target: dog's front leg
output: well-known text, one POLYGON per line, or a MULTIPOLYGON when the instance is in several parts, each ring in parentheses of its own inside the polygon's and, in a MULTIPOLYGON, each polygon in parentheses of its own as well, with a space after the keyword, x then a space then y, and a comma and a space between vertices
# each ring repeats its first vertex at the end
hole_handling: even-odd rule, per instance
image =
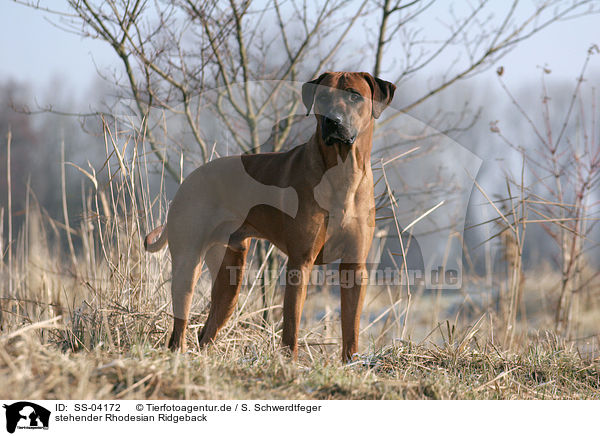
POLYGON ((298 334, 302 311, 306 295, 307 287, 313 262, 308 263, 288 262, 286 274, 286 287, 284 296, 283 313, 283 328, 282 343, 284 347, 288 347, 293 359, 297 359, 298 347, 298 334))
POLYGON ((360 324, 360 320, 368 279, 367 269, 364 263, 341 263, 339 268, 340 278, 341 313, 342 335, 342 360, 345 362, 351 360, 353 355, 358 352, 358 340, 360 324))

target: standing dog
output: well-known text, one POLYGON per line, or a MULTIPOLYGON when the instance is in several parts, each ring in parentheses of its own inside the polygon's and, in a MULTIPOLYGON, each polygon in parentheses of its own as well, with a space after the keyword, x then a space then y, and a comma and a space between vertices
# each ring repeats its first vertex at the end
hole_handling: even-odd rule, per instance
POLYGON ((145 249, 151 252, 159 251, 168 242, 172 260, 172 294, 174 325, 169 348, 185 350, 185 335, 194 286, 200 274, 203 259, 207 263, 213 282, 209 316, 198 338, 201 346, 211 343, 234 310, 239 292, 250 238, 267 239, 288 256, 283 312, 283 345, 289 347, 293 356, 297 356, 299 326, 309 277, 313 266, 340 260, 340 277, 342 344, 342 360, 347 361, 357 352, 360 316, 366 288, 367 273, 365 264, 372 240, 375 219, 373 178, 370 161, 374 122, 393 98, 396 85, 373 77, 369 73, 328 72, 302 86, 302 100, 309 114, 313 105, 317 121, 316 131, 309 141, 286 152, 232 156, 214 160, 193 171, 182 183, 169 209, 166 224, 155 229, 145 237, 145 249))

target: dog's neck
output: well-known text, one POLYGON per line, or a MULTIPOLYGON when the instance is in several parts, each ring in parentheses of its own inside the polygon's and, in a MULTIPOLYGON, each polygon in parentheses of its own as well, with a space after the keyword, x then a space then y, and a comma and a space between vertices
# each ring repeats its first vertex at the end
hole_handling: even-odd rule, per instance
POLYGON ((359 192, 364 196, 366 191, 373 191, 373 181, 370 159, 373 131, 371 122, 368 128, 360 132, 352 146, 336 143, 328 146, 323 142, 319 130, 313 137, 309 146, 318 147, 319 171, 320 173, 318 183, 313 190, 314 199, 327 213, 332 227, 328 229, 328 233, 345 226, 347 219, 351 219, 360 213, 356 208, 356 196, 359 192))
POLYGON ((318 147, 321 156, 323 160, 325 172, 337 165, 341 162, 345 162, 348 157, 352 158, 353 166, 358 170, 362 170, 363 172, 370 171, 371 163, 370 164, 371 155, 373 131, 374 120, 371 120, 367 127, 360 132, 352 146, 339 143, 335 143, 331 145, 326 145, 322 138, 319 121, 317 124, 317 129, 311 140, 315 142, 318 147))

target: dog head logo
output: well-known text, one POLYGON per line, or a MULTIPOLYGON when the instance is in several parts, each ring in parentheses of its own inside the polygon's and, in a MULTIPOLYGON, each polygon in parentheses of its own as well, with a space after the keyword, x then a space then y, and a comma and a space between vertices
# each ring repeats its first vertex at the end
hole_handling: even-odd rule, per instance
POLYGON ((34 403, 22 401, 8 405, 4 405, 6 416, 6 428, 9 433, 14 433, 17 428, 22 429, 48 429, 50 416, 50 411, 34 403))

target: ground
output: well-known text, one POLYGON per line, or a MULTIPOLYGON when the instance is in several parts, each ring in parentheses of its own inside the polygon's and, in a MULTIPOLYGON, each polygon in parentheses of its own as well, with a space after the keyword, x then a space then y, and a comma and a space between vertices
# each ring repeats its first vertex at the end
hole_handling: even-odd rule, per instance
POLYGON ((119 352, 101 344, 90 350, 63 350, 55 343, 41 344, 40 336, 48 336, 52 330, 31 328, 2 337, 0 341, 0 397, 7 399, 307 399, 315 400, 338 399, 600 399, 600 364, 595 360, 586 359, 551 335, 536 338, 521 352, 505 353, 490 344, 478 345, 475 334, 463 341, 440 346, 419 344, 406 341, 358 356, 354 362, 345 365, 333 354, 327 355, 316 348, 301 354, 297 363, 291 361, 266 341, 256 343, 256 338, 233 336, 224 339, 214 347, 199 352, 193 349, 184 354, 170 352, 162 346, 155 348, 149 344, 135 344, 130 349, 119 352))

